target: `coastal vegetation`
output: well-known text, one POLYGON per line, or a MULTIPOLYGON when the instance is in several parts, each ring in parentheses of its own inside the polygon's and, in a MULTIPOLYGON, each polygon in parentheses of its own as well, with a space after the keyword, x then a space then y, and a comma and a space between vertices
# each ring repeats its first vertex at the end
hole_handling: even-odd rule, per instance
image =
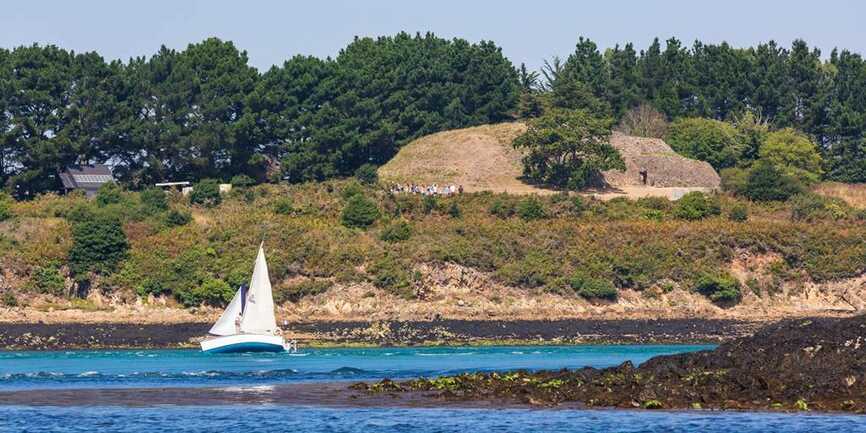
POLYGON ((165 296, 187 306, 224 304, 233 289, 248 279, 252 251, 264 239, 277 299, 289 302, 346 285, 367 283, 404 298, 424 299, 424 282, 417 269, 426 264, 454 264, 486 273, 499 283, 531 292, 549 292, 596 301, 614 301, 623 288, 651 294, 678 288, 697 293, 722 306, 736 304, 746 289, 763 297, 777 292, 780 284, 804 285, 857 277, 866 270, 866 212, 839 199, 805 191, 787 201, 753 202, 728 194, 691 193, 675 202, 660 198, 598 200, 578 195, 523 196, 474 192, 437 198, 390 193, 385 187, 347 180, 293 185, 260 185, 223 193, 220 204, 196 204, 188 197, 151 190, 139 193, 105 187, 94 201, 77 194, 62 196, 47 194, 30 201, 10 202, 11 217, 0 224, 0 260, 8 286, 3 293, 14 292, 19 304, 35 294, 79 297, 95 290, 131 301, 136 297, 165 296), (757 281, 738 279, 729 273, 731 262, 742 254, 775 256, 768 278, 757 281))

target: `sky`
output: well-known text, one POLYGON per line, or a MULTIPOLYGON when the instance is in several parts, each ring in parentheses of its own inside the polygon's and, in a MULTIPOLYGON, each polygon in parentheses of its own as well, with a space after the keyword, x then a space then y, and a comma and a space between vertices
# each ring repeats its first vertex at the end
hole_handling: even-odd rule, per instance
POLYGON ((6 3, 0 9, 0 46, 7 48, 35 43, 54 44, 77 52, 96 51, 109 60, 153 55, 161 45, 178 49, 211 36, 233 41, 238 48, 247 51, 251 64, 262 71, 295 55, 334 56, 356 36, 390 35, 404 30, 411 33, 431 31, 444 38, 460 37, 471 41, 494 40, 515 65, 523 63, 536 70, 545 60, 557 55, 565 57, 572 52, 579 36, 589 37, 602 49, 633 41, 637 50, 647 47, 655 36, 663 40, 673 36, 690 45, 696 38, 706 43, 726 42, 743 48, 773 39, 786 47, 798 37, 821 49, 826 58, 834 46, 866 54, 866 1, 840 0, 807 0, 644 1, 606 0, 582 1, 506 0, 435 0, 431 1, 387 0, 348 1, 160 0, 131 1, 115 0, 86 0, 64 1, 29 0, 6 3))

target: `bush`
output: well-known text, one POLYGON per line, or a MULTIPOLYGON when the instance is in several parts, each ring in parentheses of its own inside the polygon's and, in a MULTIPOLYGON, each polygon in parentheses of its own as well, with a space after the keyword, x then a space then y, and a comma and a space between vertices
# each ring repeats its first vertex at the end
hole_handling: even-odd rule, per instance
POLYGON ((721 180, 721 187, 723 191, 729 192, 735 195, 743 195, 746 190, 749 174, 749 170, 741 168, 736 168, 733 167, 722 169, 719 173, 721 180))
POLYGON ((717 275, 705 275, 700 277, 694 288, 695 291, 707 297, 712 301, 718 303, 737 303, 741 298, 741 294, 740 285, 737 279, 729 274, 725 273, 717 275))
POLYGON ((712 119, 696 118, 681 118, 671 124, 666 141, 676 152, 688 157, 708 162, 717 170, 728 167, 732 167, 738 162, 742 155, 745 147, 737 130, 733 125, 712 119))
POLYGON ((120 203, 123 199, 123 193, 121 187, 114 182, 106 182, 98 190, 96 196, 96 202, 100 207, 112 204, 120 203))
POLYGON ((580 273, 571 277, 568 282, 571 289, 580 296, 586 299, 597 299, 616 300, 618 296, 618 292, 614 285, 608 281, 589 277, 580 273))
POLYGON ((204 179, 194 185, 193 190, 190 194, 190 200, 192 203, 201 205, 207 207, 211 207, 219 205, 222 200, 219 189, 219 181, 212 179, 204 179))
POLYGON ((92 272, 107 274, 113 271, 119 262, 126 258, 129 245, 121 223, 119 219, 95 213, 92 218, 74 223, 72 229, 73 242, 69 254, 70 267, 74 275, 79 276, 92 272))
POLYGON ((378 287, 403 298, 410 299, 414 297, 414 292, 411 286, 417 275, 408 270, 412 268, 408 264, 397 260, 390 256, 386 256, 372 264, 369 270, 373 277, 373 284, 378 287))
POLYGON ((255 185, 256 181, 248 175, 243 174, 239 174, 232 177, 230 183, 233 188, 238 188, 243 189, 248 188, 255 185))
POLYGON ((710 197, 699 191, 694 191, 686 194, 676 202, 673 212, 675 217, 686 220, 699 220, 707 217, 719 215, 721 212, 718 202, 714 197, 710 197))
POLYGON ((851 208, 842 199, 822 196, 814 193, 809 192, 795 195, 789 199, 792 211, 792 219, 796 221, 839 220, 848 218, 853 212, 851 208))
POLYGON ((4 306, 9 307, 15 307, 19 305, 17 299, 11 291, 7 291, 3 293, 2 297, 0 297, 0 301, 4 306))
POLYGON ((731 221, 738 222, 744 222, 748 220, 748 208, 743 204, 737 204, 732 207, 728 216, 731 221))
POLYGON ((422 202, 422 209, 424 214, 428 215, 439 208, 439 204, 437 198, 433 196, 428 195, 423 197, 422 202))
POLYGON ((57 265, 48 265, 50 266, 38 267, 33 271, 29 285, 33 289, 39 293, 49 294, 56 296, 62 296, 66 293, 65 281, 57 265))
POLYGON ((528 221, 531 220, 541 219, 545 218, 546 214, 545 210, 541 202, 535 197, 529 197, 520 201, 517 206, 516 211, 517 215, 524 220, 528 221))
POLYGON ((280 197, 274 204, 274 212, 281 215, 291 215, 294 211, 294 207, 293 200, 289 197, 280 197))
POLYGON ((341 216, 341 220, 344 226, 352 228, 365 228, 373 224, 380 216, 379 210, 376 203, 360 194, 353 196, 349 199, 342 212, 341 216))
POLYGON ((363 194, 365 189, 357 182, 348 182, 343 189, 341 193, 342 198, 346 201, 356 195, 363 194))
POLYGON ((379 237, 382 241, 393 243, 408 240, 411 236, 412 232, 412 228, 410 224, 403 220, 398 221, 388 225, 383 229, 379 237))
POLYGON ((203 304, 219 307, 225 306, 233 298, 235 291, 224 280, 212 278, 208 278, 200 285, 190 290, 184 290, 177 292, 178 297, 180 301, 184 306, 189 307, 197 306, 203 304))
POLYGON ((11 200, 6 198, 5 194, 0 193, 0 222, 7 220, 12 218, 13 214, 11 206, 11 200))
POLYGON ((378 183, 378 175, 376 166, 372 164, 363 164, 355 170, 354 175, 357 180, 361 183, 367 185, 373 185, 378 183))
POLYGON ((192 216, 190 212, 173 209, 165 215, 165 222, 167 226, 171 227, 182 226, 187 224, 192 221, 192 216))
POLYGON ((152 214, 158 214, 168 209, 168 203, 166 195, 162 189, 156 188, 149 188, 144 190, 140 194, 140 199, 145 212, 152 214))
POLYGON ((448 212, 449 216, 452 218, 460 218, 462 214, 461 210, 456 202, 452 202, 449 207, 448 212))
POLYGON ((745 186, 742 194, 748 198, 755 201, 784 201, 803 190, 802 184, 795 179, 782 173, 770 164, 759 161, 752 168, 748 173, 745 186))
POLYGON ((586 209, 586 205, 582 197, 578 195, 571 198, 571 212, 575 215, 579 215, 586 209))
POLYGON ((493 201, 488 210, 490 214, 496 216, 500 218, 505 219, 509 218, 515 214, 516 210, 513 202, 509 200, 497 198, 493 201))
POLYGON ((274 302, 278 305, 288 302, 297 302, 307 296, 311 296, 326 292, 332 286, 332 282, 328 280, 314 279, 308 279, 291 286, 283 288, 278 288, 274 293, 274 302))

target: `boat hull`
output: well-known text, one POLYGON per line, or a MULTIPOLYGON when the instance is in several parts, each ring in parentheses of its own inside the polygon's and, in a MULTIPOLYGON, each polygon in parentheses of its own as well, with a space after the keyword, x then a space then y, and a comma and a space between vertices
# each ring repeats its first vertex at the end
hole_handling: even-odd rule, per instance
POLYGON ((281 336, 267 335, 243 334, 232 335, 209 338, 201 342, 202 351, 208 353, 233 353, 256 352, 282 352, 286 351, 285 342, 281 336))

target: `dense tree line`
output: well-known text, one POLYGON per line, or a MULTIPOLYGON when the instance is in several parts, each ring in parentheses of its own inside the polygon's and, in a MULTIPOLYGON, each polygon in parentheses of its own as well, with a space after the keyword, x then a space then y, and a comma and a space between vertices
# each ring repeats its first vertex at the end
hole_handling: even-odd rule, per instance
POLYGON ((749 114, 770 125, 773 129, 794 128, 810 135, 819 144, 826 165, 824 174, 831 179, 852 182, 866 182, 866 63, 861 55, 844 50, 833 50, 828 60, 822 60, 820 51, 797 39, 789 50, 771 42, 748 48, 735 48, 725 43, 715 45, 696 42, 690 49, 674 38, 667 40, 664 48, 657 38, 646 50, 638 53, 631 43, 601 52, 592 41, 581 37, 574 52, 564 60, 555 58, 546 63, 541 75, 526 73, 520 75, 525 84, 519 110, 526 115, 537 115, 539 105, 586 109, 618 118, 641 103, 648 103, 670 118, 697 117, 730 121, 749 114))
POLYGON ((805 133, 821 147, 825 178, 847 181, 866 181, 866 63, 860 54, 834 50, 827 59, 800 40, 787 49, 771 42, 748 48, 699 43, 688 47, 673 38, 638 52, 631 43, 601 52, 591 40, 580 38, 574 52, 563 60, 553 59, 538 73, 514 67, 495 44, 401 33, 392 37, 356 38, 332 60, 298 55, 262 73, 250 66, 246 54, 231 43, 211 38, 178 51, 163 47, 151 57, 108 62, 95 53, 76 53, 53 46, 29 46, 0 50, 0 183, 19 197, 57 188, 56 170, 75 163, 110 162, 119 178, 135 189, 160 180, 228 179, 241 174, 259 180, 282 178, 295 182, 348 175, 364 164, 378 165, 388 160, 403 144, 421 135, 445 129, 540 115, 548 108, 580 109, 617 120, 637 105, 650 104, 670 119, 695 117, 732 121, 748 113, 776 130, 790 127, 805 133))
POLYGON ((262 180, 286 176, 291 181, 315 180, 349 174, 365 163, 382 164, 410 139, 439 130, 500 121, 511 117, 518 95, 517 72, 495 44, 488 42, 472 44, 460 39, 446 40, 430 34, 412 36, 402 33, 393 37, 357 38, 332 60, 298 56, 262 74, 248 64, 247 54, 230 43, 213 38, 178 51, 162 47, 153 57, 107 62, 96 53, 76 53, 53 46, 30 46, 0 51, 0 182, 20 197, 57 188, 56 170, 71 164, 111 162, 119 178, 136 188, 161 180, 227 179, 242 174, 262 180))

